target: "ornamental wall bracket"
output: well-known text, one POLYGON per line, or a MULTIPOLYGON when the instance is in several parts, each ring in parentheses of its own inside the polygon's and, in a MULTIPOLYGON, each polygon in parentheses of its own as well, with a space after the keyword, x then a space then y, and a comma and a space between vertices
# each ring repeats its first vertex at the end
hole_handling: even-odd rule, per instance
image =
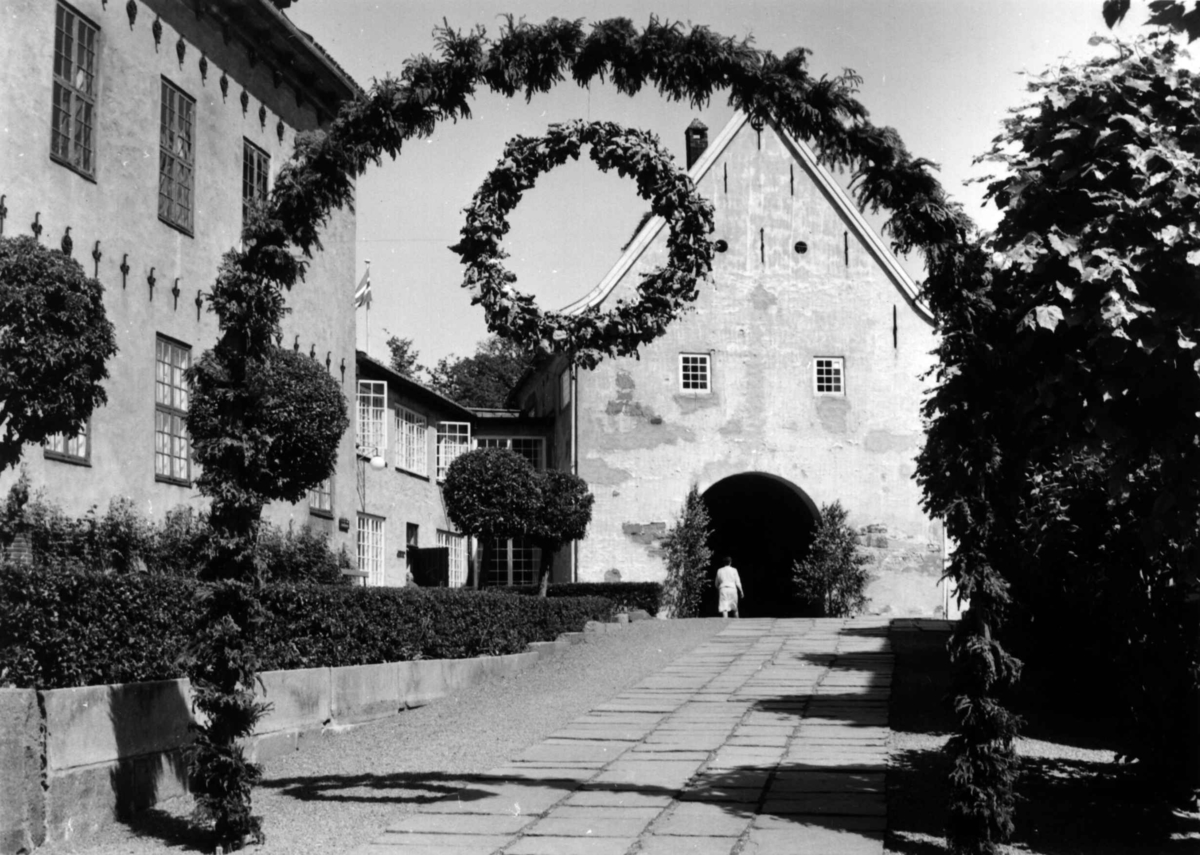
POLYGON ((138 8, 136 0, 128 0, 125 7, 129 21, 130 30, 132 31, 138 14, 138 8))
POLYGON ((31 229, 35 237, 35 239, 40 240, 40 235, 43 230, 43 226, 40 223, 40 211, 35 213, 34 221, 31 224, 31 229))
POLYGON ((156 281, 154 274, 156 268, 152 266, 149 273, 147 276, 147 282, 149 286, 149 299, 152 303, 153 299, 154 289, 156 281))
POLYGON ((91 255, 94 261, 94 273, 93 278, 98 279, 98 271, 99 265, 102 255, 100 248, 101 241, 96 239, 91 255))
POLYGON ((124 253, 121 265, 118 267, 122 275, 122 289, 125 290, 127 285, 127 277, 131 269, 127 262, 128 257, 128 253, 124 253))
POLYGON ((177 311, 178 301, 181 291, 179 284, 180 278, 176 276, 171 292, 174 298, 174 303, 173 310, 177 311))
POLYGON ((201 321, 201 312, 204 300, 204 295, 203 291, 198 291, 194 302, 195 302, 197 313, 197 321, 201 321))
POLYGON ((160 45, 163 32, 163 26, 159 17, 156 16, 155 20, 152 24, 151 29, 155 44, 155 49, 157 54, 160 45))

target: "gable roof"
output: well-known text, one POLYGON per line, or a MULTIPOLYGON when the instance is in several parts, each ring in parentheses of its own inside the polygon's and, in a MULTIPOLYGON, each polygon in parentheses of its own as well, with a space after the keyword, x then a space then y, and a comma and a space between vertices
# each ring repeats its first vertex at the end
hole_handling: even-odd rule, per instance
MULTIPOLYGON (((932 312, 919 300, 919 288, 896 257, 866 220, 845 190, 818 161, 813 151, 802 141, 796 139, 777 126, 772 126, 796 159, 812 177, 830 203, 867 248, 877 263, 918 316, 933 325, 932 312)), ((665 220, 659 216, 651 216, 642 226, 608 274, 587 294, 560 310, 568 314, 578 313, 602 303, 612 292, 665 226, 665 220)), ((748 121, 748 115, 738 110, 689 171, 688 175, 697 184, 714 165, 748 121)))

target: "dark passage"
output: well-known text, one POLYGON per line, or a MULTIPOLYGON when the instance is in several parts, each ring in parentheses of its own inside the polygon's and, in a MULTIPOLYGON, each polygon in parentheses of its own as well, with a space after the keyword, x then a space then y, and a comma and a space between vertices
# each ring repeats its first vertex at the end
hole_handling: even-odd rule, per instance
MULTIPOLYGON (((708 542, 714 553, 714 565, 709 573, 712 579, 723 555, 730 555, 741 577, 746 592, 739 609, 742 617, 778 617, 799 615, 801 610, 789 593, 792 563, 806 555, 812 540, 817 513, 815 505, 800 489, 787 480, 764 473, 744 473, 720 480, 702 495, 711 518, 712 534, 708 542)), ((715 591, 707 590, 703 614, 716 614, 715 591)))

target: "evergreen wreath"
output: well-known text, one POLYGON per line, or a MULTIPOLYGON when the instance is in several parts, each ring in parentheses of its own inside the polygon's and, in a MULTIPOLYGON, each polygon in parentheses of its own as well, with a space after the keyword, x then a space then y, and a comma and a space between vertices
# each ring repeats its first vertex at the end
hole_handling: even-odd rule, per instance
POLYGON ((713 248, 707 237, 713 230, 713 206, 699 195, 692 181, 661 146, 656 135, 609 122, 576 121, 552 125, 545 137, 516 137, 507 143, 501 161, 487 176, 467 209, 460 243, 450 248, 461 256, 466 268, 463 287, 474 290, 473 304, 484 306, 491 330, 508 339, 529 342, 542 352, 565 351, 582 367, 592 368, 605 356, 636 355, 639 346, 651 342, 697 298, 696 280, 711 273, 713 248), (510 228, 507 217, 542 174, 570 159, 578 160, 583 145, 590 146, 589 156, 604 173, 615 168, 622 177, 634 176, 640 196, 650 202, 652 213, 665 219, 669 227, 667 264, 644 275, 637 286, 637 301, 620 300, 607 312, 591 307, 578 314, 540 311, 533 297, 513 289, 517 277, 501 261, 509 255, 499 245, 510 228))

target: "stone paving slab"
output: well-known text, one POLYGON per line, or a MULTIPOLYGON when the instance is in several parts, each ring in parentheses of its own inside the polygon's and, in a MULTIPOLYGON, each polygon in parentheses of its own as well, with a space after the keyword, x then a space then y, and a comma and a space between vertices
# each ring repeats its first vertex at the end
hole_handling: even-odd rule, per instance
POLYGON ((885 620, 755 620, 732 621, 713 639, 632 688, 608 700, 490 773, 468 779, 464 790, 396 818, 371 844, 354 850, 354 855, 729 855, 882 855, 886 824, 887 708, 893 664, 885 620))

